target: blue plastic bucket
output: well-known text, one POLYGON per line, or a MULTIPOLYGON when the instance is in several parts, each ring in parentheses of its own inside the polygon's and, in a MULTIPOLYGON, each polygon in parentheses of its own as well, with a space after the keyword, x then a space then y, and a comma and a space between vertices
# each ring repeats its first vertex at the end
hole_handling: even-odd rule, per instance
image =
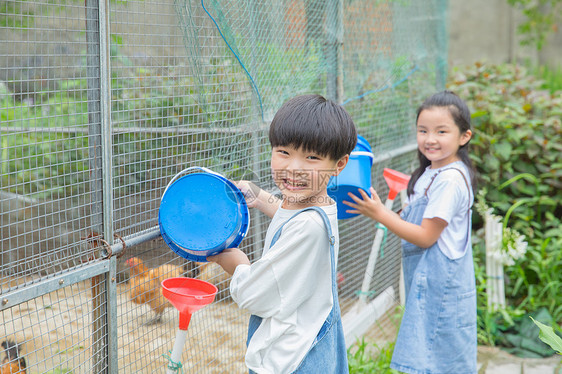
POLYGON ((205 168, 193 167, 184 170, 176 175, 169 183, 161 199, 159 211, 159 225, 162 237, 168 246, 175 252, 182 257, 192 261, 207 262, 206 257, 217 254, 229 247, 237 247, 248 232, 250 216, 248 208, 242 192, 231 182, 221 175, 205 168), (191 174, 183 175, 191 170, 191 174))
POLYGON ((338 219, 346 219, 358 215, 345 212, 351 208, 343 203, 343 201, 354 202, 348 195, 349 191, 354 194, 360 196, 358 189, 363 189, 370 197, 371 177, 371 170, 374 160, 372 149, 368 141, 361 136, 358 136, 357 145, 350 154, 348 163, 339 175, 331 178, 327 186, 329 196, 333 198, 337 204, 338 214, 337 212, 338 219))

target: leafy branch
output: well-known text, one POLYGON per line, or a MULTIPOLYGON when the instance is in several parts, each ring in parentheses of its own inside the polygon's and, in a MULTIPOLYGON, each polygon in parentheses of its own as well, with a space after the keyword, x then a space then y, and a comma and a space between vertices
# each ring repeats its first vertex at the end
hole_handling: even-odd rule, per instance
POLYGON ((508 0, 508 3, 513 7, 520 10, 527 20, 518 26, 518 32, 524 36, 520 43, 523 45, 528 45, 535 44, 537 50, 541 50, 545 43, 548 35, 553 32, 557 31, 560 20, 562 11, 562 0, 508 0))

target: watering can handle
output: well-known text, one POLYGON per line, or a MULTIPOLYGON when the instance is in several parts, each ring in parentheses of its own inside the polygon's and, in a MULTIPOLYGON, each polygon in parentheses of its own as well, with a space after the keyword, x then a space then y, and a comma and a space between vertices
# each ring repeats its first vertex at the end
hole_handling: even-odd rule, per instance
POLYGON ((184 169, 175 175, 170 181, 167 185, 165 189, 161 199, 162 199, 164 195, 167 190, 172 184, 172 183, 180 177, 185 173, 192 170, 198 170, 219 176, 223 178, 224 178, 224 176, 207 168, 198 166, 193 166, 195 167, 189 167, 184 169))

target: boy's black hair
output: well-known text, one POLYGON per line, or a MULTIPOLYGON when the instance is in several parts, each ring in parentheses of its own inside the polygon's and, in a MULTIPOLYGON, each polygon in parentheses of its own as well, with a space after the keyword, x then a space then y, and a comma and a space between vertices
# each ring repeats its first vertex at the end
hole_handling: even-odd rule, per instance
POLYGON ((357 139, 357 133, 355 125, 347 111, 340 105, 319 95, 302 95, 291 99, 284 103, 273 118, 269 131, 269 139, 272 147, 283 146, 291 146, 297 149, 301 148, 307 151, 311 151, 323 156, 327 156, 336 161, 350 153, 356 145, 357 139))
MULTIPOLYGON (((445 90, 441 92, 437 93, 426 99, 417 111, 416 123, 422 111, 431 108, 438 107, 447 108, 454 122, 459 129, 460 133, 462 134, 471 129, 471 118, 470 111, 466 103, 452 91, 445 90)), ((470 140, 458 149, 458 155, 461 160, 467 166, 472 183, 473 195, 476 191, 477 187, 477 174, 468 153, 470 140)), ((418 158, 420 165, 412 174, 407 189, 408 196, 413 194, 415 183, 431 163, 418 149, 418 158)))

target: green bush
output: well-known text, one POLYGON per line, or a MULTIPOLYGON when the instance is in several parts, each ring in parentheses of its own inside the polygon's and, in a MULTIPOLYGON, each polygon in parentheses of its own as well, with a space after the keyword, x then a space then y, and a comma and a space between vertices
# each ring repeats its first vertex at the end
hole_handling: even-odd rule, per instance
MULTIPOLYGON (((519 315, 545 307, 557 323, 562 322, 562 295, 557 290, 561 288, 562 260, 562 133, 562 91, 552 91, 544 89, 544 81, 536 77, 525 67, 511 64, 497 65, 476 64, 453 70, 448 87, 466 100, 472 111, 474 134, 471 144, 471 155, 480 175, 479 187, 486 190, 485 202, 496 214, 504 217, 504 225, 524 235, 528 243, 527 251, 524 257, 505 267, 507 308, 512 315, 519 315)), ((490 316, 479 309, 479 335, 481 342, 493 341, 493 328, 488 323, 498 316, 490 316)), ((475 248, 475 263, 481 267, 485 262, 485 250, 475 248)), ((474 226, 477 236, 483 220, 475 213, 474 226)), ((509 323, 509 315, 501 321, 494 321, 498 326, 509 323)), ((485 274, 477 282, 485 284, 485 274)))

